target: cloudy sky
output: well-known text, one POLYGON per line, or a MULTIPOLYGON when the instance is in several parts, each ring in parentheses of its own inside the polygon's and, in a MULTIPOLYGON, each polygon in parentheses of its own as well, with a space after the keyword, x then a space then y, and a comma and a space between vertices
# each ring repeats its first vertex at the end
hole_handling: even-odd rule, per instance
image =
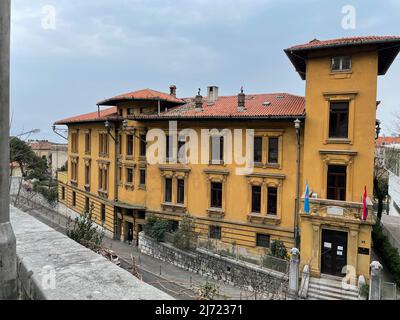
MULTIPOLYGON (((41 132, 31 137, 61 141, 52 133, 51 126, 54 121, 73 115, 96 110, 96 101, 122 93, 144 88, 150 88, 168 92, 169 84, 177 84, 179 97, 194 96, 198 87, 205 89, 207 85, 218 85, 222 95, 237 94, 243 84, 247 93, 286 92, 303 95, 305 84, 296 73, 283 51, 287 47, 315 39, 325 39, 361 35, 400 35, 400 0, 377 1, 373 0, 333 1, 297 0, 86 0, 12 0, 11 87, 12 135, 40 127, 41 132), (343 15, 342 10, 345 5, 354 5, 356 16, 355 29, 345 29, 342 25, 343 15)), ((387 75, 379 79, 379 98, 382 102, 377 116, 382 119, 386 134, 391 132, 393 113, 400 109, 400 58, 397 58, 387 75)))

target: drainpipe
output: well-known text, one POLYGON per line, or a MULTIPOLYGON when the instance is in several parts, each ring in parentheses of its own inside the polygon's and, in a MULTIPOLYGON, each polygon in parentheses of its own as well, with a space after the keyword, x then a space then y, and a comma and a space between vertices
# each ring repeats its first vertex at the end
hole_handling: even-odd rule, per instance
POLYGON ((297 142, 297 157, 296 162, 297 166, 296 171, 296 197, 295 202, 294 227, 295 245, 297 249, 300 249, 299 226, 298 225, 299 216, 299 212, 300 204, 299 206, 300 198, 300 153, 301 149, 300 140, 300 134, 301 122, 298 118, 294 123, 296 132, 297 142))
POLYGON ((9 94, 10 84, 9 80, 10 62, 10 0, 1 0, 0 3, 0 137, 1 135, 0 144, 0 300, 17 300, 17 272, 16 249, 16 239, 10 221, 9 183, 9 109, 9 94))
MULTIPOLYGON (((114 164, 114 202, 115 204, 117 203, 119 199, 118 184, 118 167, 119 169, 118 163, 118 159, 119 145, 121 142, 119 138, 119 125, 118 123, 118 127, 116 123, 115 128, 115 139, 114 143, 115 147, 114 164)), ((113 238, 116 239, 117 229, 117 209, 116 205, 114 205, 114 233, 113 238)))

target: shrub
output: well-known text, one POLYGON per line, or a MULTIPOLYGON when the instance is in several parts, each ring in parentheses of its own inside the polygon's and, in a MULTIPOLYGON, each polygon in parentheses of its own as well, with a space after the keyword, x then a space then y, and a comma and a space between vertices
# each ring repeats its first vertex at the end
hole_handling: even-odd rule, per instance
POLYGON ((165 220, 154 216, 150 216, 146 221, 144 228, 145 234, 154 239, 158 242, 160 242, 164 241, 165 233, 171 231, 172 227, 172 225, 171 221, 165 220))
POLYGON ((208 281, 205 284, 201 285, 200 285, 198 293, 199 297, 197 298, 200 300, 213 300, 220 294, 219 287, 219 286, 208 281))
POLYGON ((185 250, 192 249, 194 241, 196 240, 196 235, 194 231, 194 226, 192 218, 189 214, 185 214, 183 217, 178 230, 175 232, 173 241, 173 245, 179 249, 185 250))
POLYGON ((284 244, 281 240, 273 240, 270 247, 271 255, 273 256, 282 259, 287 259, 288 257, 288 253, 284 244))
POLYGON ((397 285, 400 285, 400 256, 397 248, 394 248, 390 243, 387 237, 383 232, 381 227, 378 222, 373 226, 372 235, 373 242, 374 248, 378 253, 381 257, 385 265, 389 271, 392 275, 397 285))

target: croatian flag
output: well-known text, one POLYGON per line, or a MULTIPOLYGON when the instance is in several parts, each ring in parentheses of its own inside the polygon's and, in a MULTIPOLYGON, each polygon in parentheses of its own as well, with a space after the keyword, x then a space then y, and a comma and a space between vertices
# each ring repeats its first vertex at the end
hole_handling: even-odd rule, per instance
POLYGON ((365 185, 365 188, 363 198, 363 213, 362 218, 365 222, 366 221, 368 216, 367 199, 367 190, 365 185))
POLYGON ((306 182, 306 186, 304 202, 304 212, 306 213, 310 213, 309 200, 309 192, 310 194, 309 189, 308 182, 306 182))

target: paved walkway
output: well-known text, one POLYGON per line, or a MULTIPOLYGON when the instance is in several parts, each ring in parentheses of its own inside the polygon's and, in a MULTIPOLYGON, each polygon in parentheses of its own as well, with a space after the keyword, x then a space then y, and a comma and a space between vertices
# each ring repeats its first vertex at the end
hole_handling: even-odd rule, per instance
MULTIPOLYGON (((215 284, 215 281, 192 272, 186 271, 177 267, 146 255, 140 253, 137 247, 120 241, 104 237, 103 245, 112 250, 120 257, 122 267, 129 270, 132 268, 132 257, 135 259, 136 265, 142 277, 143 281, 156 287, 178 299, 196 299, 198 288, 209 280, 215 284)), ((58 231, 64 233, 66 232, 67 218, 56 211, 38 205, 33 208, 22 204, 17 207, 22 210, 58 231)), ((251 300, 260 299, 260 296, 244 290, 218 282, 220 294, 219 299, 251 300)))

